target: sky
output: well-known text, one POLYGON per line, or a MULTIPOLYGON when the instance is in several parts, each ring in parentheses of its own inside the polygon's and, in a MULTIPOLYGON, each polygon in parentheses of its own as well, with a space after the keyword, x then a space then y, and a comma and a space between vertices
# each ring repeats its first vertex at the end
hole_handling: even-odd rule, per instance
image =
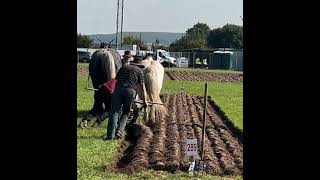
MULTIPOLYGON (((212 29, 214 28, 221 27, 227 23, 231 24, 242 25, 242 21, 240 17, 243 17, 243 0, 124 0, 123 32, 166 32, 183 33, 188 29, 198 22, 205 23, 212 29)), ((108 34, 116 32, 116 24, 117 0, 77 0, 77 31, 83 34, 108 34)), ((121 13, 119 14, 119 33, 120 31, 121 13)), ((120 0, 120 12, 121 12, 121 4, 122 0, 120 0)))

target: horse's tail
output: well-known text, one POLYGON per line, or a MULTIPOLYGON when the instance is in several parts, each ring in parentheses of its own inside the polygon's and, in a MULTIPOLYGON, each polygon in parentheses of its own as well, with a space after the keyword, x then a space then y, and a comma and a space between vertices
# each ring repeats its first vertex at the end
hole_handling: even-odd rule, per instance
POLYGON ((109 81, 112 79, 114 79, 116 76, 116 69, 114 59, 112 55, 109 51, 105 51, 107 52, 103 53, 102 58, 104 59, 104 63, 102 67, 103 67, 106 73, 105 74, 106 80, 109 81))
MULTIPOLYGON (((164 79, 160 77, 159 78, 159 73, 157 73, 157 68, 154 66, 148 66, 144 71, 145 79, 145 85, 148 97, 149 100, 153 102, 160 103, 162 103, 159 92, 159 89, 161 89, 161 87, 158 87, 159 85, 158 81, 164 79)), ((148 114, 149 118, 147 122, 147 124, 153 124, 159 122, 160 122, 161 119, 165 117, 167 113, 167 109, 166 108, 164 105, 153 104, 150 108, 150 110, 148 114)))

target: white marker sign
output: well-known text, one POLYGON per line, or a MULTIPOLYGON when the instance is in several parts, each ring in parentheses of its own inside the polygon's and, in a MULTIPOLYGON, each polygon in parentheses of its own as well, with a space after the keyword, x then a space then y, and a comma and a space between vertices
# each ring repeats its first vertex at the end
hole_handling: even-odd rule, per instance
POLYGON ((186 142, 185 152, 187 155, 188 156, 197 156, 198 154, 198 150, 197 139, 187 139, 186 142))

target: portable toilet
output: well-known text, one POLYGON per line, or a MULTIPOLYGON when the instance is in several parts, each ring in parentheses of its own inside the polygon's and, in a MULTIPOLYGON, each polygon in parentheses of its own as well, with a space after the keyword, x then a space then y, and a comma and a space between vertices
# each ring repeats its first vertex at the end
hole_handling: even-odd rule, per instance
POLYGON ((184 57, 179 57, 181 58, 177 58, 176 66, 179 67, 181 67, 188 68, 189 64, 188 62, 189 60, 188 59, 184 57))
POLYGON ((213 69, 232 69, 232 58, 233 52, 229 51, 215 51, 212 56, 212 60, 210 62, 209 60, 208 68, 213 69))
POLYGON ((243 69, 243 52, 241 51, 234 51, 231 57, 231 64, 232 62, 231 69, 234 70, 238 70, 242 71, 243 69))

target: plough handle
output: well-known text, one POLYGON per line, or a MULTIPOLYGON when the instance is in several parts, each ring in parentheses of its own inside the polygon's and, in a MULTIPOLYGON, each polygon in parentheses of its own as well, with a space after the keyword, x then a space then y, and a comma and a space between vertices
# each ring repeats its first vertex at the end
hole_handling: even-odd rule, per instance
MULTIPOLYGON (((147 101, 148 105, 152 105, 154 104, 161 105, 165 105, 162 103, 160 103, 147 101)), ((141 104, 144 104, 144 102, 140 100, 135 100, 134 102, 141 104)))

